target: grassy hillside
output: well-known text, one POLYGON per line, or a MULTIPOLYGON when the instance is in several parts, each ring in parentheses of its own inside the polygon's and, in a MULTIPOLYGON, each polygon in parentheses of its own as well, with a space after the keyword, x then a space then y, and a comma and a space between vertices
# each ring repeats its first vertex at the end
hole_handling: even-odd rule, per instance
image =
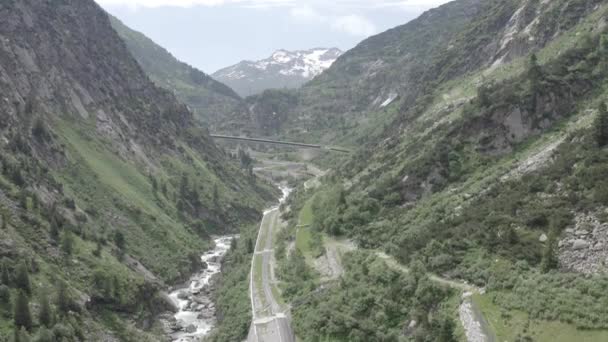
POLYGON ((0 334, 0 340, 35 338, 41 341, 61 340, 162 341, 164 333, 156 320, 156 315, 171 309, 161 294, 169 285, 184 280, 202 267, 199 256, 212 245, 211 234, 235 232, 259 219, 261 211, 278 191, 265 182, 249 175, 238 162, 215 145, 187 108, 179 103, 172 94, 157 87, 148 79, 114 31, 106 14, 92 1, 68 1, 61 4, 26 0, 1 3, 0 35, 11 38, 0 47, 0 90, 6 100, 0 103, 0 334))

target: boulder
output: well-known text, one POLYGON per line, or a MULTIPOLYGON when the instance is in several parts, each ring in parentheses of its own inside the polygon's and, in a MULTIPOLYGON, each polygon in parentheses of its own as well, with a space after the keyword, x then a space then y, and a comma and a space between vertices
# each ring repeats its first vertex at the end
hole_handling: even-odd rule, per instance
POLYGON ((177 296, 178 298, 182 300, 186 300, 188 299, 190 294, 186 291, 180 291, 177 296))
POLYGON ((545 242, 549 239, 548 238, 546 234, 542 234, 539 238, 539 241, 541 242, 545 242))
POLYGON ((587 241, 580 239, 576 239, 578 240, 574 240, 572 246, 573 250, 580 250, 585 249, 589 247, 589 243, 587 241))
POLYGON ((193 333, 197 331, 197 327, 195 325, 191 324, 189 325, 185 328, 185 331, 188 333, 193 333))

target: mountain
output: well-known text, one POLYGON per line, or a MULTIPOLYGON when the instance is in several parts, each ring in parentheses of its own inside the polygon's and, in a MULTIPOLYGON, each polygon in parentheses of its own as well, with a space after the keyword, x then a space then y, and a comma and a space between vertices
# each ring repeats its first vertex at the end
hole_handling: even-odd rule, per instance
MULTIPOLYGON (((241 165, 216 146, 189 110, 170 92, 157 87, 144 72, 112 27, 108 15, 92 0, 66 0, 60 1, 17 0, 0 2, 0 133, 0 340, 26 340, 25 334, 36 335, 36 340, 145 341, 163 341, 165 334, 155 317, 173 307, 161 292, 171 284, 182 281, 201 268, 200 253, 212 245, 211 235, 238 231, 240 227, 258 221, 261 210, 277 193, 272 187, 250 175, 247 165, 241 165)), ((239 99, 226 88, 219 88, 229 98, 239 99)))
POLYGON ((243 131, 314 143, 344 144, 354 149, 352 155, 341 157, 330 156, 320 160, 329 170, 316 190, 301 186, 289 200, 289 229, 283 242, 287 247, 292 240, 303 249, 281 254, 279 268, 286 299, 291 303, 294 330, 305 341, 400 341, 520 340, 551 341, 557 328, 563 341, 605 341, 608 332, 607 297, 595 290, 607 286, 608 187, 604 176, 608 170, 608 116, 606 82, 608 78, 608 6, 605 1, 553 0, 457 0, 432 10, 409 23, 369 38, 340 57, 330 68, 300 89, 266 92, 247 99, 251 112, 242 121, 243 131), (341 260, 344 267, 338 280, 325 283, 319 263, 335 254, 336 245, 345 240, 353 242, 341 260), (306 220, 310 225, 310 247, 302 242, 306 220), (477 337, 482 329, 487 338, 477 337))
POLYGON ((211 75, 216 79, 228 85, 243 97, 261 93, 266 89, 297 88, 320 74, 332 65, 343 52, 336 48, 327 49, 323 48, 317 48, 309 50, 294 51, 279 50, 273 53, 271 57, 258 61, 243 61, 235 65, 220 70, 211 75))
POLYGON ((157 85, 174 93, 181 102, 187 104, 194 113, 196 118, 211 128, 215 128, 223 119, 226 114, 243 111, 243 103, 239 95, 226 85, 221 83, 199 70, 178 60, 164 48, 159 46, 146 36, 129 28, 116 18, 110 15, 111 25, 125 42, 130 52, 153 82, 157 85))

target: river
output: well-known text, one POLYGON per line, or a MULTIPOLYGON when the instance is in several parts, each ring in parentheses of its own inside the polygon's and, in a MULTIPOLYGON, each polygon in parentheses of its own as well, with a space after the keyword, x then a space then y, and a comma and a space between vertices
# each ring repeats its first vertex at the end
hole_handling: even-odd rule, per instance
POLYGON ((208 267, 191 277, 188 288, 182 288, 174 291, 168 295, 180 310, 175 315, 177 331, 171 335, 174 342, 184 342, 199 341, 211 331, 215 324, 215 306, 210 297, 210 281, 213 276, 221 272, 221 261, 224 255, 229 251, 232 240, 237 236, 223 236, 214 238, 215 248, 202 255, 201 259, 208 267))

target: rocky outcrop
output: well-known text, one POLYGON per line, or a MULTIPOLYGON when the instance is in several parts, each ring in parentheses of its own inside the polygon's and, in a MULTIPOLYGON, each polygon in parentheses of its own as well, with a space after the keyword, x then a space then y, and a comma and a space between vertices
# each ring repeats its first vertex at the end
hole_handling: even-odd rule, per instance
POLYGON ((575 223, 574 227, 566 229, 563 239, 559 243, 559 258, 560 266, 567 270, 587 274, 596 274, 608 271, 608 224, 604 223, 600 223, 596 216, 592 214, 580 214, 575 219, 575 223))

